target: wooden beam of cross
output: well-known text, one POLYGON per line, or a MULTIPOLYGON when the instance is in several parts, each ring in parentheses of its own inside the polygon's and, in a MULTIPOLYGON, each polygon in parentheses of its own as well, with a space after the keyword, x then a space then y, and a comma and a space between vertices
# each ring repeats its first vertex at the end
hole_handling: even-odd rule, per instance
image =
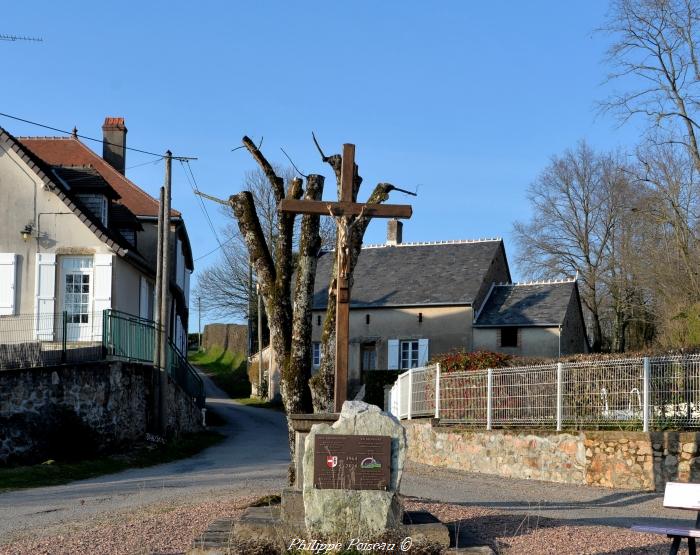
POLYGON ((286 213, 333 216, 336 221, 337 229, 337 262, 338 274, 336 282, 336 338, 334 408, 335 412, 341 412, 343 402, 347 399, 349 346, 349 306, 350 302, 349 283, 350 240, 353 226, 363 217, 384 218, 411 218, 413 208, 409 205, 374 204, 353 202, 353 188, 355 172, 355 144, 343 144, 343 150, 341 172, 340 197, 338 202, 284 199, 279 202, 279 210, 286 213))

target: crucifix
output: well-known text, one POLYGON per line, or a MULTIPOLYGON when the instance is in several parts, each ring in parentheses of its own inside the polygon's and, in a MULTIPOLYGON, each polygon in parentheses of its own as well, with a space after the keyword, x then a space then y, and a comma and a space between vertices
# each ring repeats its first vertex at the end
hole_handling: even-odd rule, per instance
POLYGON ((355 172, 355 144, 344 144, 341 171, 340 198, 338 202, 286 199, 282 200, 279 205, 280 211, 288 213, 332 216, 336 220, 337 230, 336 254, 338 275, 335 284, 337 301, 336 306, 336 336, 334 410, 339 413, 347 396, 349 347, 349 310, 350 302, 349 279, 349 265, 352 229, 362 217, 397 218, 410 218, 412 214, 411 205, 396 205, 361 203, 353 202, 352 196, 355 172))

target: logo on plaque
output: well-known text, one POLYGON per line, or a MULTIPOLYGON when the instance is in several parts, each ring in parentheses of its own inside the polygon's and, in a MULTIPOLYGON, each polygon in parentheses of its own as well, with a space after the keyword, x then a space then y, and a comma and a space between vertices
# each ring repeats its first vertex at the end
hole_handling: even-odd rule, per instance
POLYGON ((360 464, 360 468, 365 469, 376 469, 381 468, 382 465, 377 460, 370 456, 362 460, 360 464))
POLYGON ((326 459, 326 465, 331 469, 336 467, 338 463, 338 457, 336 456, 332 456, 328 455, 326 459))

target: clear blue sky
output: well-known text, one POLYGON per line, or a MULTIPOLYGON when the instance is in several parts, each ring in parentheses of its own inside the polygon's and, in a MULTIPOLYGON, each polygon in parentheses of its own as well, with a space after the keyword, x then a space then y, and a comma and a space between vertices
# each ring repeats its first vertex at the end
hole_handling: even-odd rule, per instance
MULTIPOLYGON (((75 124, 82 134, 99 137, 105 115, 126 117, 129 147, 200 157, 192 166, 201 190, 224 198, 240 189, 244 173, 255 165, 245 151, 230 152, 244 134, 264 139, 263 150, 272 161, 286 162, 278 148, 283 146, 302 170, 328 176, 327 199, 336 196, 329 169, 321 163, 310 139, 313 129, 328 153, 339 151, 343 142, 355 142, 364 185, 360 196, 364 199, 376 182, 387 181, 412 190, 420 184, 418 199, 396 194, 391 201, 414 203, 414 217, 404 226, 404 241, 422 241, 502 236, 512 259, 515 253, 510 237, 513 220, 528 218, 525 190, 553 155, 585 138, 597 149, 628 148, 636 144, 638 131, 633 124, 620 129, 611 117, 598 117, 595 104, 609 93, 602 60, 607 38, 592 32, 602 23, 609 3, 594 0, 575 2, 548 1, 528 2, 174 2, 22 2, 4 6, 0 33, 43 37, 44 43, 0 42, 3 75, 0 111, 69 130, 75 124)), ((174 166, 174 205, 185 215, 196 258, 217 246, 179 165, 174 166)), ((155 196, 162 182, 162 163, 128 169, 127 176, 155 196)), ((0 124, 16 135, 51 133, 1 117, 0 124)), ((369 227, 365 242, 383 242, 386 224, 380 220, 369 227)), ((149 161, 149 156, 128 152, 127 167, 149 161)), ((214 205, 208 208, 218 226, 225 222, 214 205)), ((198 263, 200 269, 216 259, 214 254, 198 263)))

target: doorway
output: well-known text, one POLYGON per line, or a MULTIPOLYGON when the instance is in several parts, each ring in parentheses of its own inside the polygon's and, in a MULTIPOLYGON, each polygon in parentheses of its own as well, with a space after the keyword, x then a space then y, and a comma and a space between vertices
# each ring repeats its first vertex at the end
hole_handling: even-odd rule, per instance
POLYGON ((66 341, 90 341, 92 337, 93 264, 93 257, 67 257, 62 259, 62 282, 63 310, 67 314, 66 331, 66 341))

